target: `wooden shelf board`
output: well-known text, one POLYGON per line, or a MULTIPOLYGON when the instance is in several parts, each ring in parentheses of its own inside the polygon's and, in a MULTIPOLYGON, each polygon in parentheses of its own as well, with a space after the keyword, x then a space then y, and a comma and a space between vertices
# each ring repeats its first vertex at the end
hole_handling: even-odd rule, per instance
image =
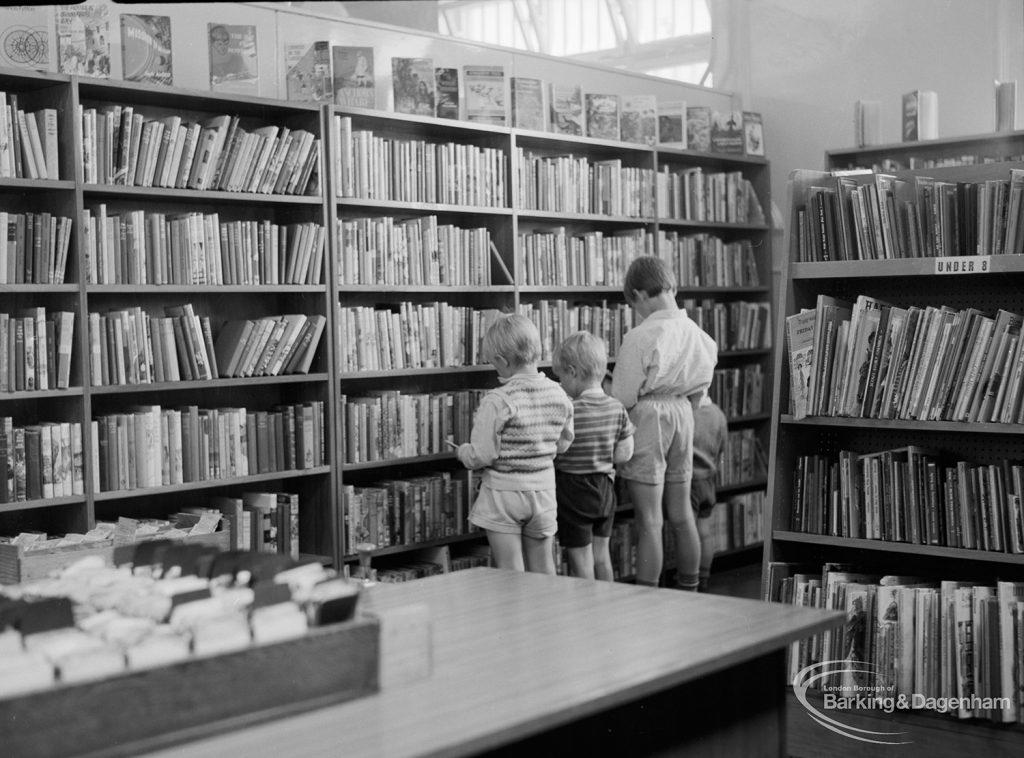
POLYGON ((0 503, 0 513, 6 513, 42 508, 61 506, 74 506, 84 504, 86 498, 82 495, 66 496, 51 498, 44 498, 31 500, 0 503))
POLYGON ((776 529, 773 533, 773 539, 778 542, 799 543, 820 546, 830 546, 869 551, 877 553, 892 553, 902 555, 918 555, 939 557, 963 561, 1009 564, 1024 566, 1024 554, 1014 554, 930 545, 926 545, 878 540, 856 539, 804 533, 776 529))
POLYGON ((256 484, 261 482, 300 478, 327 474, 330 470, 330 466, 319 466, 319 467, 253 474, 246 476, 204 480, 165 486, 108 491, 94 494, 94 499, 98 502, 165 494, 186 491, 209 489, 230 486, 256 484))
POLYGON ((999 435, 1020 435, 1020 425, 1014 424, 967 422, 945 421, 924 421, 901 419, 888 419, 833 417, 823 417, 819 416, 796 420, 789 414, 781 414, 780 423, 789 426, 829 427, 854 428, 880 430, 894 430, 930 432, 948 432, 970 434, 999 435))
POLYGON ((90 387, 90 395, 105 395, 166 392, 171 391, 185 391, 199 389, 232 388, 267 385, 319 383, 327 381, 328 375, 324 373, 294 374, 275 376, 240 378, 220 378, 207 380, 151 383, 147 384, 110 385, 90 387))
POLYGON ((288 195, 278 194, 231 192, 216 190, 199 190, 174 188, 84 184, 82 189, 88 200, 90 196, 119 197, 136 199, 183 200, 203 202, 217 201, 250 205, 255 204, 272 204, 322 206, 323 196, 288 195))

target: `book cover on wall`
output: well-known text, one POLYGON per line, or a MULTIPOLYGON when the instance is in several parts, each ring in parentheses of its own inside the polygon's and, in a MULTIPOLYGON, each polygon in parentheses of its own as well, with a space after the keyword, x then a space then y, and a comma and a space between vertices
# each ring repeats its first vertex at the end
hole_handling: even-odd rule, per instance
POLYGON ((507 123, 505 101, 505 78, 503 65, 468 65, 463 67, 466 102, 466 120, 475 122, 503 126, 507 123))
POLYGON ((686 120, 686 101, 662 101, 657 102, 658 126, 658 144, 686 149, 687 145, 686 120))
POLYGON ((110 52, 109 5, 96 3, 84 3, 77 5, 60 5, 56 7, 55 18, 58 50, 59 72, 66 74, 75 74, 106 78, 110 77, 110 52))
POLYGON ((436 109, 435 114, 438 118, 459 119, 459 91, 458 68, 437 67, 435 71, 435 99, 436 109))
POLYGON ((50 6, 30 5, 14 5, 0 9, 0 60, 0 64, 7 67, 31 69, 43 71, 49 70, 51 45, 50 34, 50 6))
POLYGON ((582 91, 580 85, 569 85, 552 83, 550 87, 550 109, 551 113, 550 130, 557 133, 578 136, 583 135, 583 104, 582 91))
POLYGON ((657 100, 655 95, 627 95, 622 97, 620 120, 620 134, 623 141, 640 144, 653 145, 657 142, 657 100))
POLYGON ((937 124, 937 94, 933 91, 915 90, 902 95, 902 141, 913 141, 937 139, 938 135, 937 124))
POLYGON ((687 106, 686 113, 687 144, 689 150, 704 152, 709 152, 711 148, 710 136, 711 132, 711 108, 707 106, 687 106))
POLYGON ((995 104, 996 108, 995 127, 996 132, 1016 130, 1016 108, 1017 80, 1008 81, 995 81, 995 104))
POLYGON ((619 95, 593 93, 587 93, 585 97, 587 137, 612 140, 619 140, 619 95))
POLYGON ((433 61, 428 58, 414 58, 392 57, 392 77, 394 100, 394 111, 398 113, 433 116, 435 112, 435 86, 433 61))
POLYGON ((763 125, 762 113, 749 111, 743 111, 742 116, 744 153, 748 156, 765 156, 763 125))
POLYGON ((512 125, 517 128, 535 130, 544 130, 544 113, 542 81, 536 78, 520 77, 511 77, 511 84, 512 125))
POLYGON ((123 76, 125 81, 151 82, 166 85, 173 85, 172 45, 171 38, 171 20, 169 16, 121 14, 121 41, 123 76))
POLYGON ((744 143, 743 120, 742 111, 713 111, 710 138, 712 152, 723 154, 740 155, 744 154, 744 143))
POLYGON ((330 42, 325 40, 311 43, 285 44, 286 78, 286 87, 287 99, 295 101, 332 102, 334 96, 330 42))
POLYGON ((332 46, 334 100, 337 105, 371 108, 376 107, 376 96, 374 74, 374 51, 372 47, 345 46, 332 46))
POLYGON ((256 29, 255 25, 236 25, 208 23, 210 88, 214 91, 248 94, 258 94, 259 86, 256 29))

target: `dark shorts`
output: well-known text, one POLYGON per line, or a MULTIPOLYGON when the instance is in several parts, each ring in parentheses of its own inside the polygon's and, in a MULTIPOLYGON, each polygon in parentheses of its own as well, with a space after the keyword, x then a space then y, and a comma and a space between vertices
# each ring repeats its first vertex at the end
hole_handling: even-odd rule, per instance
POLYGON ((711 513, 716 503, 716 488, 714 476, 703 479, 695 479, 691 480, 691 488, 690 492, 691 504, 697 516, 703 518, 708 517, 711 513))
POLYGON ((556 471, 556 483, 558 539, 563 547, 572 548, 585 547, 591 544, 593 537, 609 537, 612 529, 616 502, 613 479, 606 474, 600 473, 578 475, 556 471))

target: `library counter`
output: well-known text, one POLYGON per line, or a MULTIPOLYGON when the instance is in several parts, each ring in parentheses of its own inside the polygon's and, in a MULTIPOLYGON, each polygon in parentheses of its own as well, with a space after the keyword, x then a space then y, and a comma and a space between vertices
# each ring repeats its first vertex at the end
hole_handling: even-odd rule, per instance
POLYGON ((433 629, 433 671, 430 677, 399 686, 383 686, 381 692, 361 699, 220 734, 149 754, 153 758, 222 758, 226 756, 363 756, 382 758, 479 755, 581 754, 590 749, 598 754, 734 756, 785 755, 785 648, 788 643, 839 624, 843 614, 725 597, 561 577, 476 568, 397 585, 379 585, 371 589, 367 607, 383 612, 418 602, 429 606, 433 629))

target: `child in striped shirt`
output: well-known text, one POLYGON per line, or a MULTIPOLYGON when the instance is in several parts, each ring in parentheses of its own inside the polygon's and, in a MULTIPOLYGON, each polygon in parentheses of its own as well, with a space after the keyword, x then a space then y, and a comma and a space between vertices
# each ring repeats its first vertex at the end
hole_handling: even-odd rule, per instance
POLYGON ((571 445, 555 459, 558 535, 559 541, 566 550, 571 573, 577 577, 613 581, 609 545, 616 503, 614 488, 614 465, 629 460, 633 453, 633 425, 622 403, 606 395, 600 386, 607 369, 607 352, 603 341, 589 332, 579 331, 568 336, 556 349, 553 356, 553 367, 565 391, 573 401, 575 438, 571 445))

